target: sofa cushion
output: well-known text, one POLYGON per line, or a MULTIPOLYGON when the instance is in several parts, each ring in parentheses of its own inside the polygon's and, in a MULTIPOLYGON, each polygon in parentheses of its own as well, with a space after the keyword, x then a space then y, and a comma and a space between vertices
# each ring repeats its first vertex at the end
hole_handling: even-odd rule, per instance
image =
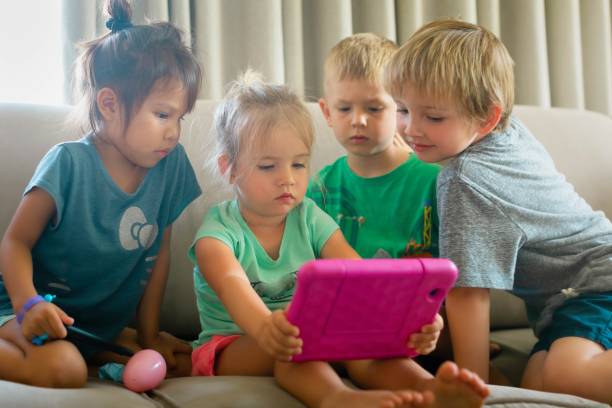
POLYGON ((90 378, 85 388, 75 389, 54 389, 30 386, 0 380, 0 407, 5 408, 85 408, 129 407, 134 408, 159 408, 164 406, 159 402, 152 399, 146 394, 137 394, 115 383, 90 378))
MULTIPOLYGON (((152 394, 154 398, 166 406, 186 408, 197 408, 201 407, 214 408, 247 408, 268 407, 301 408, 305 406, 278 387, 273 379, 269 377, 228 377, 198 377, 175 379, 165 381, 160 388, 156 389, 152 394)), ((600 407, 608 406, 569 395, 539 392, 519 389, 511 387, 491 386, 491 394, 485 402, 485 407, 506 408, 536 408, 559 407, 567 408, 600 407)))

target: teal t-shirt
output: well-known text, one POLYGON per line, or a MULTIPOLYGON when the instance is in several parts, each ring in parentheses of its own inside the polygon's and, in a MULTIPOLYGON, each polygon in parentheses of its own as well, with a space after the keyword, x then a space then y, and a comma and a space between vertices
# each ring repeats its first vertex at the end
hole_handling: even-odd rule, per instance
POLYGON ((215 293, 209 286, 198 268, 195 253, 195 246, 198 240, 205 237, 213 237, 226 244, 233 252, 246 274, 253 288, 270 310, 275 310, 285 308, 293 296, 297 272, 301 265, 310 260, 318 258, 322 249, 332 233, 338 229, 337 224, 306 197, 303 202, 292 210, 287 216, 278 259, 272 259, 262 247, 240 213, 237 200, 226 201, 212 208, 205 217, 197 233, 188 255, 194 264, 194 280, 196 297, 202 331, 194 344, 194 348, 204 344, 214 335, 226 335, 243 333, 241 329, 233 322, 227 311, 215 293))
MULTIPOLYGON (((56 209, 56 219, 47 225, 32 251, 34 286, 39 294, 56 294, 54 302, 75 319, 75 325, 108 340, 113 340, 134 317, 159 252, 164 231, 201 192, 191 165, 183 148, 180 144, 147 173, 137 190, 130 194, 120 189, 107 172, 91 137, 86 137, 78 141, 62 143, 52 148, 40 162, 24 194, 36 187, 44 190, 53 198, 56 209)), ((11 303, 2 281, 0 281, 0 315, 13 313, 11 303)), ((78 344, 82 353, 87 357, 94 350, 78 344)))
POLYGON ((327 213, 336 220, 349 244, 364 258, 393 258, 438 256, 438 221, 436 201, 436 180, 440 169, 439 165, 422 162, 413 153, 405 162, 392 171, 382 176, 370 178, 364 178, 357 175, 349 168, 346 155, 330 165, 325 167, 311 181, 307 194, 327 213))

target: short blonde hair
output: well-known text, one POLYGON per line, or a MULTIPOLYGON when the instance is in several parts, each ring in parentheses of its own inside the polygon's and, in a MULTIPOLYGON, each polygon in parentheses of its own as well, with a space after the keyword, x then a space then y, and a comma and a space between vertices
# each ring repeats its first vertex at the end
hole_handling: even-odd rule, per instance
POLYGON ((329 80, 339 80, 352 79, 365 80, 374 83, 380 83, 382 79, 382 74, 386 65, 398 48, 396 44, 390 40, 373 33, 358 33, 345 38, 338 43, 331 49, 326 58, 324 66, 325 82, 326 89, 329 80))
POLYGON ((260 74, 252 70, 248 70, 232 83, 226 95, 216 109, 212 126, 216 139, 216 151, 213 158, 215 164, 218 157, 223 154, 228 158, 228 164, 233 168, 242 152, 257 150, 266 142, 266 136, 270 134, 272 129, 281 124, 286 124, 294 128, 302 141, 310 151, 314 141, 314 127, 311 116, 301 99, 287 85, 277 85, 264 82, 260 74))
POLYGON ((507 126, 514 102, 514 90, 513 61, 503 43, 492 33, 483 27, 453 19, 434 21, 424 26, 414 33, 392 58, 386 69, 383 82, 386 89, 396 98, 400 98, 407 84, 413 86, 417 92, 430 96, 437 100, 448 100, 459 105, 460 112, 472 119, 480 121, 486 120, 493 105, 499 105, 502 111, 501 118, 495 130, 503 129, 507 126))

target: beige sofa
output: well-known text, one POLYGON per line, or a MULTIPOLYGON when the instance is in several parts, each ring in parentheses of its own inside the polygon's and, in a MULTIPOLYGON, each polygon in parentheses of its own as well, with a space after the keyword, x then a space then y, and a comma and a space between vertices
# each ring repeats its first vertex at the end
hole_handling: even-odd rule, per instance
MULTIPOLYGON (((303 407, 300 403, 276 386, 272 378, 235 377, 167 379, 158 389, 146 394, 133 393, 116 384, 93 379, 83 389, 65 390, 45 389, 0 381, 0 408, 71 407, 303 407)), ((612 216, 612 184, 608 178, 612 173, 612 118, 597 114, 572 110, 517 107, 515 112, 534 132, 549 149, 559 168, 593 206, 612 216)), ((162 314, 162 328, 185 338, 193 338, 199 329, 192 285, 192 267, 186 257, 186 250, 203 215, 210 206, 229 194, 205 172, 203 165, 210 139, 209 130, 214 102, 200 101, 184 125, 182 140, 196 170, 204 192, 203 196, 188 208, 174 227, 172 247, 172 267, 162 314)), ((14 104, 0 104, 0 190, 2 194, 0 209, 0 233, 4 232, 19 201, 20 196, 38 161, 51 146, 63 140, 78 138, 78 134, 66 130, 62 124, 70 107, 14 104)), ((494 293, 492 337, 504 347, 494 361, 501 371, 516 384, 519 380, 529 350, 534 340, 527 327, 522 303, 506 293, 494 293)), ((535 392, 510 387, 492 386, 492 394, 485 403, 490 407, 579 407, 604 405, 570 396, 535 392)), ((315 119, 317 138, 313 159, 314 172, 342 153, 326 125, 316 105, 309 104, 315 119)))

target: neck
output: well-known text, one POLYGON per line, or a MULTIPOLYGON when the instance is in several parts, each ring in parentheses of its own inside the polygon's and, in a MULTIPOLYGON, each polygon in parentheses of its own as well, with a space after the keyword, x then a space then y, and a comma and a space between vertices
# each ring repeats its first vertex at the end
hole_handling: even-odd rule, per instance
POLYGON ((349 154, 347 160, 349 166, 352 171, 360 177, 369 178, 379 177, 389 173, 397 168, 407 160, 411 152, 410 148, 405 145, 396 144, 395 142, 383 151, 373 155, 361 156, 349 154))
POLYGON ((103 136, 95 135, 94 142, 99 155, 107 172, 120 189, 128 193, 132 193, 137 190, 148 170, 148 169, 135 165, 110 143, 105 140, 103 136))

